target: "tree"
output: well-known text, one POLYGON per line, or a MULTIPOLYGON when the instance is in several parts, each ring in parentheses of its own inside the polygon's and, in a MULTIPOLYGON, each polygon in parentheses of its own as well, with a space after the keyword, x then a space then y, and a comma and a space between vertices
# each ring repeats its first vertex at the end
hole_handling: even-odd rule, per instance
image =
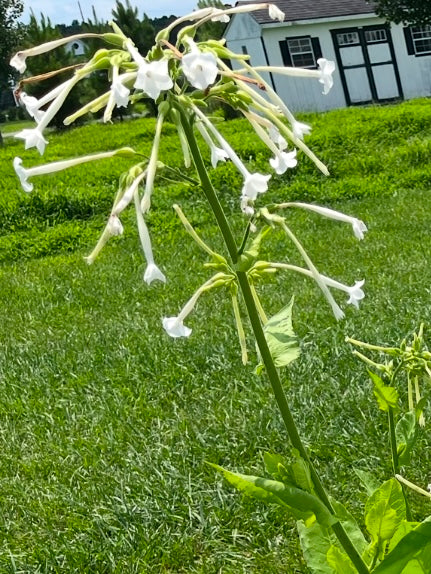
MULTIPOLYGON (((10 81, 13 76, 13 71, 9 64, 10 58, 15 50, 20 38, 21 28, 17 22, 23 10, 23 4, 22 0, 0 0, 0 86, 1 102, 7 102, 3 105, 9 104, 7 96, 1 93, 4 91, 10 91, 10 81)), ((2 137, 0 132, 0 146, 3 142, 2 137)))
POLYGON ((431 25, 431 0, 377 0, 376 5, 376 13, 387 20, 397 23, 402 23, 410 25, 431 25))
MULTIPOLYGON (((28 76, 38 76, 54 70, 59 70, 78 63, 85 59, 74 54, 73 50, 65 46, 60 46, 54 50, 41 55, 27 59, 27 70, 28 76)), ((58 27, 52 25, 50 19, 41 14, 39 22, 32 11, 30 21, 26 29, 23 44, 30 47, 54 40, 62 36, 58 27)), ((53 77, 35 82, 26 82, 24 77, 23 86, 26 92, 38 98, 52 89, 60 82, 65 80, 71 76, 70 70, 53 77)), ((81 81, 69 95, 63 105, 60 113, 55 116, 54 122, 57 128, 62 127, 64 118, 81 106, 85 89, 81 81)))
MULTIPOLYGON (((200 41, 205 41, 209 39, 213 39, 217 40, 222 38, 226 27, 226 23, 218 21, 214 22, 210 21, 198 28, 196 39, 200 41)), ((225 9, 226 7, 224 3, 220 0, 198 0, 198 9, 213 7, 221 9, 225 9)))
POLYGON ((128 37, 132 39, 141 54, 145 56, 147 52, 151 49, 154 44, 155 38, 155 31, 150 19, 144 13, 142 21, 138 16, 138 9, 131 7, 130 0, 126 0, 124 5, 120 0, 116 0, 116 6, 112 11, 113 19, 125 34, 128 37))

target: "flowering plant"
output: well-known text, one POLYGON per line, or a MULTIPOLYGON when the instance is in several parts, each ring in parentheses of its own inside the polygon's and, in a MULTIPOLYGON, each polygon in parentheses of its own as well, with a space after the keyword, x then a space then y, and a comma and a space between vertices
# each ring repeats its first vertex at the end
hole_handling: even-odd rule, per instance
MULTIPOLYGON (((88 62, 76 68, 71 77, 39 100, 29 97, 19 86, 16 96, 36 121, 36 128, 23 130, 15 136, 24 140, 26 149, 34 147, 43 155, 46 145, 45 130, 75 85, 96 71, 105 70, 111 82, 110 90, 86 104, 65 120, 67 125, 87 113, 104 109, 103 120, 109 122, 115 107, 126 107, 129 102, 147 96, 156 102, 158 113, 152 149, 149 159, 129 147, 26 168, 18 156, 14 161, 14 168, 26 193, 33 189, 32 177, 67 169, 79 164, 119 156, 129 158, 133 164, 122 177, 105 228, 87 261, 92 264, 110 237, 123 233, 121 215, 130 205, 134 207, 140 239, 147 265, 144 277, 145 283, 166 282, 166 276, 156 264, 145 216, 150 209, 158 174, 166 167, 159 161, 159 149, 164 123, 168 121, 176 125, 186 168, 195 165, 202 191, 216 220, 226 247, 225 255, 217 253, 201 239, 177 204, 174 209, 189 234, 211 259, 205 266, 215 273, 195 292, 177 315, 164 317, 161 324, 170 337, 189 337, 193 330, 184 323, 202 294, 219 287, 227 290, 231 299, 244 364, 248 363, 248 353, 240 309, 241 302, 245 305, 260 355, 259 371, 266 371, 292 444, 295 462, 289 465, 276 455, 267 455, 266 463, 273 480, 236 474, 220 469, 232 483, 249 494, 282 505, 298 519, 298 528, 309 565, 326 572, 357 571, 363 574, 370 571, 385 572, 382 551, 372 553, 353 519, 344 508, 329 497, 299 435, 281 382, 279 370, 294 360, 299 353, 291 322, 292 302, 272 318, 267 318, 255 285, 268 273, 295 271, 313 279, 330 305, 336 318, 341 319, 344 315, 331 290, 346 292, 349 303, 357 307, 364 296, 362 280, 350 286, 321 274, 283 215, 291 208, 308 210, 327 218, 351 224, 355 237, 362 239, 367 228, 361 220, 324 207, 297 202, 284 202, 265 206, 260 203, 270 183, 271 173, 255 173, 246 166, 205 112, 212 101, 222 101, 244 115, 273 156, 268 165, 279 175, 293 168, 305 155, 327 176, 328 170, 303 141, 312 128, 296 120, 287 106, 259 73, 267 72, 306 77, 322 83, 324 95, 332 88, 334 63, 321 57, 316 70, 270 67, 250 67, 247 55, 231 53, 223 41, 195 42, 196 29, 209 20, 227 21, 231 16, 239 13, 267 9, 271 18, 283 22, 284 14, 273 3, 242 4, 230 9, 203 8, 176 20, 157 35, 155 46, 143 56, 117 26, 112 24, 113 32, 99 37, 114 46, 98 50, 88 62), (240 241, 235 237, 202 158, 197 132, 209 149, 213 169, 220 162, 231 161, 244 179, 236 203, 244 216, 244 233, 240 241), (298 251, 304 263, 303 267, 284 262, 263 261, 260 256, 263 240, 274 229, 280 229, 298 251), (327 542, 324 556, 318 553, 322 536, 327 542), (170 41, 173 28, 179 29, 175 46, 170 41), (225 59, 233 60, 238 66, 234 71, 226 65, 225 59), (306 548, 313 550, 309 561, 306 548)), ((70 40, 65 38, 17 53, 10 63, 24 72, 26 59, 46 52, 70 40)))

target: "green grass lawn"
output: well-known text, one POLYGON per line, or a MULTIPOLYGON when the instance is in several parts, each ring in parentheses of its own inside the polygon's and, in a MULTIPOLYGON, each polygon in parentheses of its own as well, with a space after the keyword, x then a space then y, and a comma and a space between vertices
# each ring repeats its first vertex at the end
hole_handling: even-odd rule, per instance
MULTIPOLYGON (((238 496, 205 462, 209 461, 252 474, 262 474, 265 449, 287 454, 290 448, 266 378, 253 374, 256 361, 252 339, 248 332, 251 365, 243 369, 229 300, 221 292, 205 295, 187 323, 194 331, 188 340, 170 340, 161 328, 161 317, 174 314, 209 274, 201 265, 207 260, 176 221, 171 205, 178 202, 207 242, 219 249, 221 243, 200 191, 177 181, 160 185, 148 220, 157 261, 169 279, 167 285, 146 286, 142 279, 144 267, 132 213, 124 216, 125 235, 114 239, 91 268, 84 262, 106 220, 120 173, 130 165, 126 160, 109 161, 34 180, 35 190, 29 195, 21 191, 10 164, 18 154, 27 166, 41 162, 34 149, 24 153, 22 143, 8 138, 2 151, 0 213, 0 429, 1 453, 0 573, 69 573, 306 573, 292 520, 278 509, 238 496)), ((315 284, 299 277, 278 275, 259 287, 269 315, 276 312, 296 294, 294 326, 301 339, 302 357, 282 375, 296 419, 328 488, 361 519, 365 497, 352 468, 370 469, 379 479, 391 476, 385 415, 378 412, 365 369, 344 342, 345 335, 381 344, 397 343, 423 321, 429 326, 431 273, 430 198, 431 107, 426 99, 393 106, 345 110, 304 117, 314 128, 306 143, 328 164, 332 175, 326 179, 301 155, 298 168, 285 177, 276 177, 266 199, 315 201, 364 219, 370 229, 362 243, 354 238, 350 227, 294 211, 289 220, 321 272, 347 283, 364 278, 366 295, 359 311, 348 307, 345 320, 337 324, 315 284)), ((90 125, 50 136, 44 161, 129 145, 150 153, 154 120, 146 119, 114 125, 90 125)), ((235 120, 222 127, 226 137, 255 170, 267 170, 268 154, 243 121, 235 120)), ((228 163, 213 173, 224 205, 233 215, 234 228, 240 230, 239 196, 240 178, 228 163)), ((408 478, 425 487, 429 481, 429 412, 426 430, 413 459, 408 478)), ((296 262, 297 256, 281 235, 275 234, 267 244, 268 259, 296 262)), ((180 169, 181 157, 173 126, 166 126, 161 159, 180 169)), ((421 499, 411 497, 415 517, 422 518, 431 511, 421 499)), ((345 308, 344 296, 335 295, 345 308)))

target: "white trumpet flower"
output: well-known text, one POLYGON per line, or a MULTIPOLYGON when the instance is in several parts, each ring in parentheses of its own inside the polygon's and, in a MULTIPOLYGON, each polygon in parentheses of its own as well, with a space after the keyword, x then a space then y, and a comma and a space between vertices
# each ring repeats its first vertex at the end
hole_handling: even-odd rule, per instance
POLYGON ((31 177, 53 173, 67 169, 83 163, 113 157, 123 150, 115 150, 112 151, 89 155, 75 158, 41 165, 30 168, 24 168, 22 164, 22 159, 18 157, 14 157, 13 164, 15 171, 19 178, 24 191, 29 192, 33 191, 33 185, 27 181, 31 177))
POLYGON ((209 85, 213 84, 219 71, 217 65, 217 61, 214 55, 209 52, 201 52, 194 42, 189 39, 188 43, 191 49, 191 51, 183 56, 181 63, 182 69, 187 79, 193 87, 204 91, 209 85))
POLYGON ((367 232, 367 227, 363 221, 357 218, 349 216, 341 212, 320 206, 312 204, 297 202, 291 202, 287 203, 279 204, 279 208, 296 207, 315 212, 327 218, 347 223, 351 225, 355 236, 361 241, 364 237, 364 233, 367 232))
POLYGON ((147 62, 142 56, 129 38, 125 43, 126 48, 138 66, 138 70, 136 80, 134 87, 142 90, 154 100, 157 100, 161 92, 173 88, 173 82, 169 75, 168 64, 168 60, 155 60, 151 62, 147 62))

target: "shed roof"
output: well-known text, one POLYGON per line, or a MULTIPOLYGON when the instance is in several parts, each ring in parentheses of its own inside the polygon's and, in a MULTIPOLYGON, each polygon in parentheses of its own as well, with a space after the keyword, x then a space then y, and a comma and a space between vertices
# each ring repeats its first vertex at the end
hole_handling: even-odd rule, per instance
MULTIPOLYGON (((285 13, 285 22, 300 20, 304 20, 326 18, 344 16, 350 16, 373 13, 375 5, 372 1, 360 0, 272 0, 272 3, 285 13)), ((259 24, 275 22, 269 16, 267 9, 252 12, 251 14, 259 24)), ((238 1, 236 5, 255 3, 248 1, 238 1)))

